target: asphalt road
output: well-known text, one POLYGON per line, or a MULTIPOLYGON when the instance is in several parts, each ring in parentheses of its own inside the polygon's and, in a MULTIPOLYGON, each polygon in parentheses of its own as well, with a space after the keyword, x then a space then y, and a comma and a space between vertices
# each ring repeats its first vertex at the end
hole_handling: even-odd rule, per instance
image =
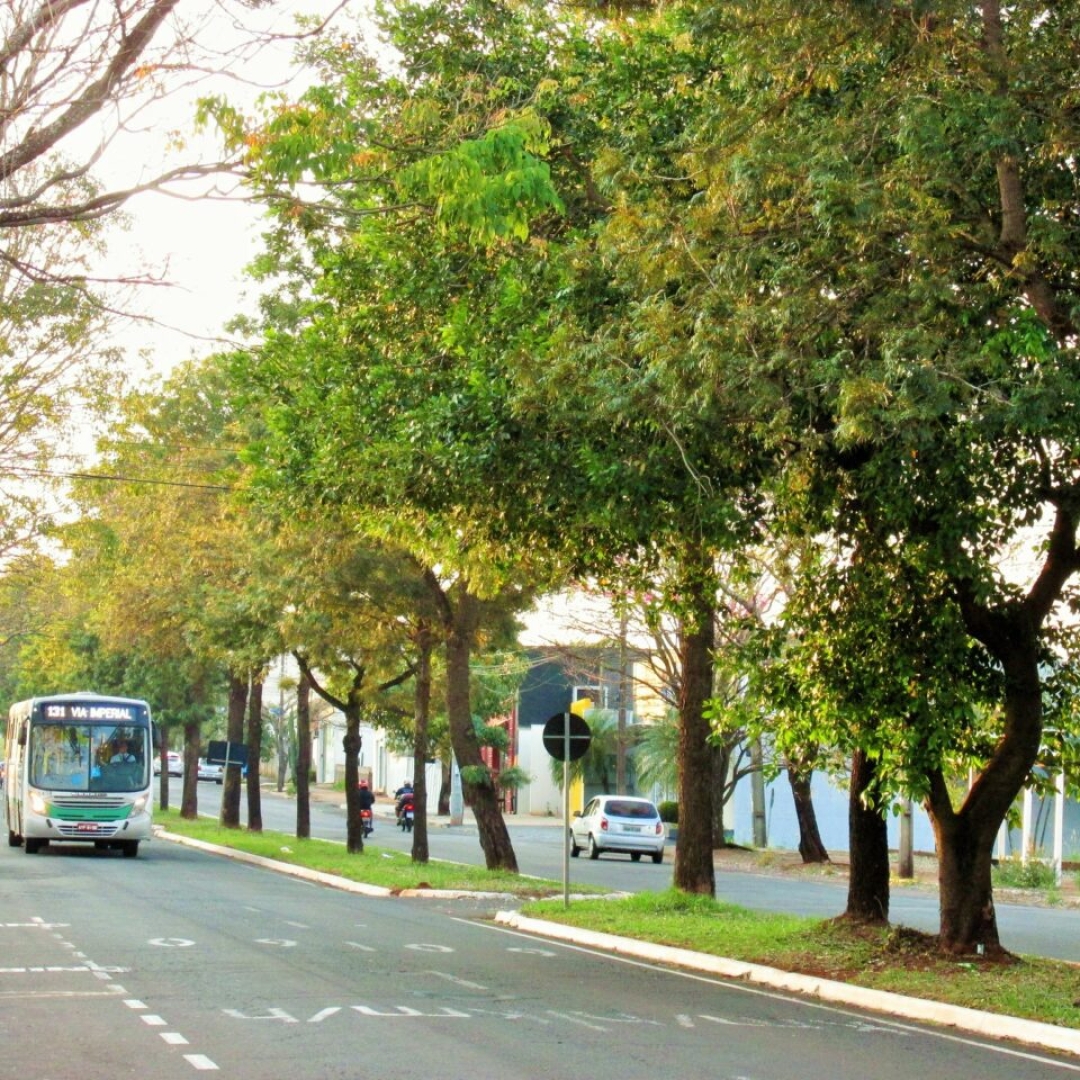
MULTIPOLYGON (((769 875, 725 871, 717 874, 717 897, 756 910, 780 912, 827 918, 842 914, 846 904, 846 885, 839 883, 774 877, 769 875)), ((1006 948, 1016 953, 1080 962, 1080 910, 997 903, 999 932, 1006 948)), ((647 860, 634 864, 625 855, 605 855, 595 862, 583 857, 571 861, 571 884, 596 885, 623 891, 663 891, 672 885, 672 851, 658 867, 647 860)), ((508 825, 521 872, 559 882, 563 881, 562 829, 558 825, 516 824, 508 817, 508 825)), ((891 890, 891 922, 931 933, 939 929, 938 897, 935 890, 906 887, 891 890)), ((478 865, 484 862, 474 825, 429 828, 430 857, 478 865)), ((338 805, 312 801, 311 808, 312 834, 322 838, 345 841, 345 811, 338 805)), ((264 827, 288 833, 295 832, 295 800, 265 791, 262 803, 264 827)), ((388 820, 379 820, 371 843, 408 852, 412 840, 388 820)), ((214 815, 219 812, 221 788, 214 784, 199 784, 199 810, 214 815)), ((179 806, 180 783, 174 779, 171 798, 179 806)), ((242 800, 242 816, 247 812, 242 800)))
POLYGON ((0 1076, 32 1080, 114 1080, 118 1077, 186 1078, 203 1071, 246 1080, 413 1080, 428 1076, 446 1080, 551 1080, 574 1075, 602 1080, 650 1080, 670 1076, 732 1080, 911 1080, 1016 1080, 1046 1080, 1080 1073, 1080 1061, 933 1030, 521 935, 474 917, 472 905, 428 900, 372 899, 308 883, 157 839, 132 860, 86 848, 54 847, 32 857, 20 849, 0 848, 0 1076))

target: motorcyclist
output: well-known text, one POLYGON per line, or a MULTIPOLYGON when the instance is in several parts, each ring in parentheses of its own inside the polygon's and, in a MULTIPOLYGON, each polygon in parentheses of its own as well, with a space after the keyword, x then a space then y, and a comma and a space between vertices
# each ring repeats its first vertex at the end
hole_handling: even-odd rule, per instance
POLYGON ((373 808, 375 800, 374 795, 366 780, 360 780, 358 787, 358 797, 361 816, 364 820, 364 835, 370 835, 373 831, 373 808))
POLYGON ((395 816, 400 819, 404 807, 406 803, 412 803, 414 798, 413 787, 411 780, 407 780, 400 788, 395 791, 395 816))

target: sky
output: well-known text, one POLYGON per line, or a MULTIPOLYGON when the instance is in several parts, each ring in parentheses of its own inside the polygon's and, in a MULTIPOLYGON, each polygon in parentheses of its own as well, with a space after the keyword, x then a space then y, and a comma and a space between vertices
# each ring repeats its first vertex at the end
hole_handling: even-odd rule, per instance
MULTIPOLYGON (((207 355, 225 339, 225 324, 237 313, 253 310, 254 287, 244 279, 243 269, 258 252, 262 226, 257 210, 243 201, 242 192, 234 191, 232 198, 177 198, 152 192, 136 196, 125 206, 126 227, 112 223, 108 254, 99 267, 102 276, 143 277, 168 283, 141 286, 124 299, 124 308, 144 318, 122 329, 118 340, 128 354, 128 363, 134 380, 165 374, 185 358, 207 355)), ((306 76, 292 61, 293 44, 284 42, 266 47, 236 71, 236 78, 211 79, 174 96, 159 105, 151 128, 127 136, 109 163, 106 180, 126 187, 182 160, 169 146, 170 132, 181 131, 207 160, 221 153, 211 135, 200 139, 193 133, 195 101, 200 96, 218 91, 242 107, 266 87, 284 87, 292 97, 301 94, 306 76)), ((278 0, 271 6, 246 15, 264 30, 288 33, 294 30, 296 13, 325 15, 341 6, 341 0, 278 0)), ((222 27, 214 32, 216 42, 222 45, 235 31, 214 0, 206 0, 206 8, 222 27)), ((222 180, 191 187, 190 196, 222 184, 222 180)))

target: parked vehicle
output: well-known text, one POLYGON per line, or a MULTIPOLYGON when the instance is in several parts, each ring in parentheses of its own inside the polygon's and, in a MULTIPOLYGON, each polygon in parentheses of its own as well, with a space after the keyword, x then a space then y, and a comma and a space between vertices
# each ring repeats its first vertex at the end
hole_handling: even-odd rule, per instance
POLYGON ((633 797, 604 795, 594 797, 581 813, 575 815, 570 827, 570 854, 576 858, 583 849, 587 849, 590 859, 596 859, 605 851, 629 853, 634 862, 640 861, 642 854, 650 855, 654 863, 662 863, 666 836, 665 827, 655 806, 650 800, 633 797))
POLYGON ((203 758, 199 758, 198 765, 197 780, 201 781, 206 780, 222 784, 224 776, 224 767, 219 764, 210 764, 203 758))
MULTIPOLYGON (((183 776, 183 758, 181 754, 177 752, 167 752, 167 764, 168 774, 172 776, 183 776)), ((161 760, 160 755, 154 756, 154 775, 160 775, 161 771, 161 760)))

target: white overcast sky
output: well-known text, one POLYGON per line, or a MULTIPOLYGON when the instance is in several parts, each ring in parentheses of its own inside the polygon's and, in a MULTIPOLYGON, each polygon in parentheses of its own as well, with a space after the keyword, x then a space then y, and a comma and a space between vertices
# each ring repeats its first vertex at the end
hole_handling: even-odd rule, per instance
MULTIPOLYGON (((146 276, 169 284, 140 286, 134 298, 125 298, 124 307, 152 320, 130 326, 121 336, 134 378, 163 373, 187 357, 207 355, 224 334, 224 324, 234 315, 251 307, 243 298, 252 289, 243 279, 243 268, 258 251, 261 226, 256 210, 243 202, 238 191, 236 199, 181 199, 150 192, 130 200, 125 211, 130 227, 110 229, 109 254, 101 269, 103 276, 146 276)), ((260 88, 285 86, 293 97, 303 91, 304 75, 292 62, 293 44, 284 42, 267 47, 235 73, 237 78, 210 80, 171 99, 160 110, 152 129, 125 137, 120 153, 112 157, 108 180, 126 187, 181 161, 180 152, 168 150, 169 130, 192 132, 197 97, 220 91, 240 106, 254 99, 260 88)), ((246 15, 264 32, 294 33, 296 13, 324 15, 340 6, 340 0, 281 0, 246 15)), ((214 39, 222 48, 234 30, 224 17, 214 39)), ((206 137, 202 157, 210 160, 221 151, 206 137)), ((348 25, 362 5, 353 1, 342 25, 348 25)), ((207 10, 213 12, 219 5, 207 0, 207 10)))

